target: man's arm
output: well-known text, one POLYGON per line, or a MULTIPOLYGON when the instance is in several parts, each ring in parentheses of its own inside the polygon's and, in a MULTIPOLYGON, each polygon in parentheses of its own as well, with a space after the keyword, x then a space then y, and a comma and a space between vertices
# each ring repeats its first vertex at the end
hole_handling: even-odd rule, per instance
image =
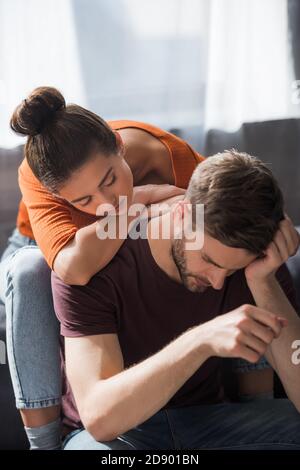
POLYGON ((292 359, 292 355, 293 351, 292 346, 293 342, 300 339, 300 319, 279 285, 278 281, 274 278, 269 280, 263 284, 250 286, 257 305, 272 312, 276 313, 287 320, 287 326, 283 328, 280 336, 271 343, 265 354, 267 359, 279 376, 288 396, 298 410, 300 412, 300 374, 299 365, 293 364, 292 359))
POLYGON ((276 271, 290 256, 294 255, 298 248, 299 244, 299 237, 290 220, 287 218, 281 222, 280 227, 273 241, 266 251, 266 256, 261 260, 257 260, 246 268, 245 273, 248 285, 256 302, 256 305, 274 313, 283 318, 283 323, 286 327, 282 329, 281 335, 271 343, 266 352, 267 359, 279 376, 288 396, 300 412, 300 379, 299 366, 292 363, 292 355, 293 351, 292 346, 293 342, 300 339, 300 318, 288 299, 275 276, 276 271))
POLYGON ((106 334, 76 338, 66 338, 65 344, 67 373, 83 424, 96 440, 104 441, 111 440, 146 420, 160 410, 210 356, 229 357, 239 357, 253 363, 257 361, 274 338, 280 334, 281 328, 274 315, 251 305, 244 305, 226 314, 188 330, 160 351, 141 362, 123 371, 123 361, 119 343, 115 334, 106 334), (260 340, 251 334, 254 329, 258 333, 260 340))
POLYGON ((65 338, 66 364, 67 375, 71 385, 82 422, 88 431, 99 441, 107 441, 111 440, 148 419, 166 404, 176 392, 196 371, 209 356, 209 351, 207 345, 199 340, 199 330, 195 328, 185 333, 158 353, 135 365, 123 371, 123 360, 117 335, 113 334, 76 338, 65 338))

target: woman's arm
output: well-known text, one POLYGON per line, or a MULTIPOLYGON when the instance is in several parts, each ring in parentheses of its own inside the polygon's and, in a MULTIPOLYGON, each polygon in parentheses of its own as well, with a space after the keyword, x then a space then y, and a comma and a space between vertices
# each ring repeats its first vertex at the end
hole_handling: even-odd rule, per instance
MULTIPOLYGON (((74 238, 69 241, 57 254, 53 263, 53 270, 66 284, 79 285, 84 285, 88 283, 91 277, 108 264, 118 251, 125 239, 116 238, 100 240, 97 236, 97 229, 99 221, 78 230, 75 234, 74 238)), ((131 221, 128 217, 128 223, 131 221)))
MULTIPOLYGON (((113 239, 99 239, 97 236, 97 227, 101 220, 80 229, 76 233, 73 239, 61 249, 54 260, 53 269, 58 276, 67 284, 86 285, 91 277, 106 266, 110 262, 124 242, 124 238, 119 238, 119 223, 118 225, 119 216, 117 216, 117 236, 113 239)), ((146 185, 135 187, 134 191, 133 203, 139 203, 148 206, 162 202, 172 205, 178 198, 183 197, 185 190, 169 185, 146 185)), ((127 228, 134 217, 127 216, 127 228)))
MULTIPOLYGON (((45 258, 50 268, 54 270, 63 281, 69 284, 86 284, 93 275, 107 265, 117 252, 125 239, 101 240, 97 237, 96 232, 98 220, 95 216, 90 216, 75 209, 62 199, 56 197, 47 190, 34 176, 25 159, 19 169, 19 184, 35 239, 45 258), (76 224, 73 217, 76 216, 76 224)), ((147 185, 134 188, 134 202, 142 203, 146 205, 181 194, 184 190, 168 185, 147 185)), ((131 217, 128 221, 128 225, 135 218, 131 217)))

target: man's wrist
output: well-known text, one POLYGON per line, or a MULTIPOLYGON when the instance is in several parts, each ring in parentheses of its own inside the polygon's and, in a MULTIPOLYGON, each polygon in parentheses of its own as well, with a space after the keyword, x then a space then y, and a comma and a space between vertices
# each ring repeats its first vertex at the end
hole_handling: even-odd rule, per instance
POLYGON ((270 274, 261 278, 254 278, 250 279, 246 277, 247 284, 249 288, 251 291, 256 290, 266 290, 274 288, 274 287, 277 283, 277 280, 274 272, 270 274))
POLYGON ((210 327, 211 329, 210 322, 210 321, 197 326, 194 330, 197 336, 197 344, 199 349, 199 353, 201 351, 205 356, 207 361, 209 358, 216 355, 216 352, 214 351, 213 344, 211 340, 210 327))

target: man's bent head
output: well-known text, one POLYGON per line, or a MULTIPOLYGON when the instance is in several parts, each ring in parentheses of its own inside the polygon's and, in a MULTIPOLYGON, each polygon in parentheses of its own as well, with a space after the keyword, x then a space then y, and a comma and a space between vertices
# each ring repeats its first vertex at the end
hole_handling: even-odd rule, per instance
MULTIPOLYGON (((258 159, 231 149, 220 154, 210 157, 204 162, 198 165, 191 178, 187 192, 187 199, 191 204, 194 216, 196 205, 204 204, 204 244, 201 250, 187 250, 185 238, 172 241, 172 256, 185 286, 193 291, 203 292, 209 285, 216 289, 221 289, 227 276, 240 269, 244 268, 259 256, 263 256, 264 251, 270 243, 279 227, 279 222, 284 218, 283 205, 283 197, 277 182, 269 169, 258 159)), ((193 230, 198 230, 194 225, 193 230)), ((182 208, 182 217, 184 213, 182 208)))

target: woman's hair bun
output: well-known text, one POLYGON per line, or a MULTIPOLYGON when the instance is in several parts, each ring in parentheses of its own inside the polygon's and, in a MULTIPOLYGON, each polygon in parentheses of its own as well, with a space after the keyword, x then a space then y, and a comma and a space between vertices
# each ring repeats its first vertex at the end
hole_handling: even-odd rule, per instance
POLYGON ((58 111, 66 107, 65 99, 57 89, 52 87, 38 87, 24 100, 18 105, 13 114, 10 121, 10 126, 16 133, 28 136, 33 136, 42 132, 44 128, 55 116, 58 111))

